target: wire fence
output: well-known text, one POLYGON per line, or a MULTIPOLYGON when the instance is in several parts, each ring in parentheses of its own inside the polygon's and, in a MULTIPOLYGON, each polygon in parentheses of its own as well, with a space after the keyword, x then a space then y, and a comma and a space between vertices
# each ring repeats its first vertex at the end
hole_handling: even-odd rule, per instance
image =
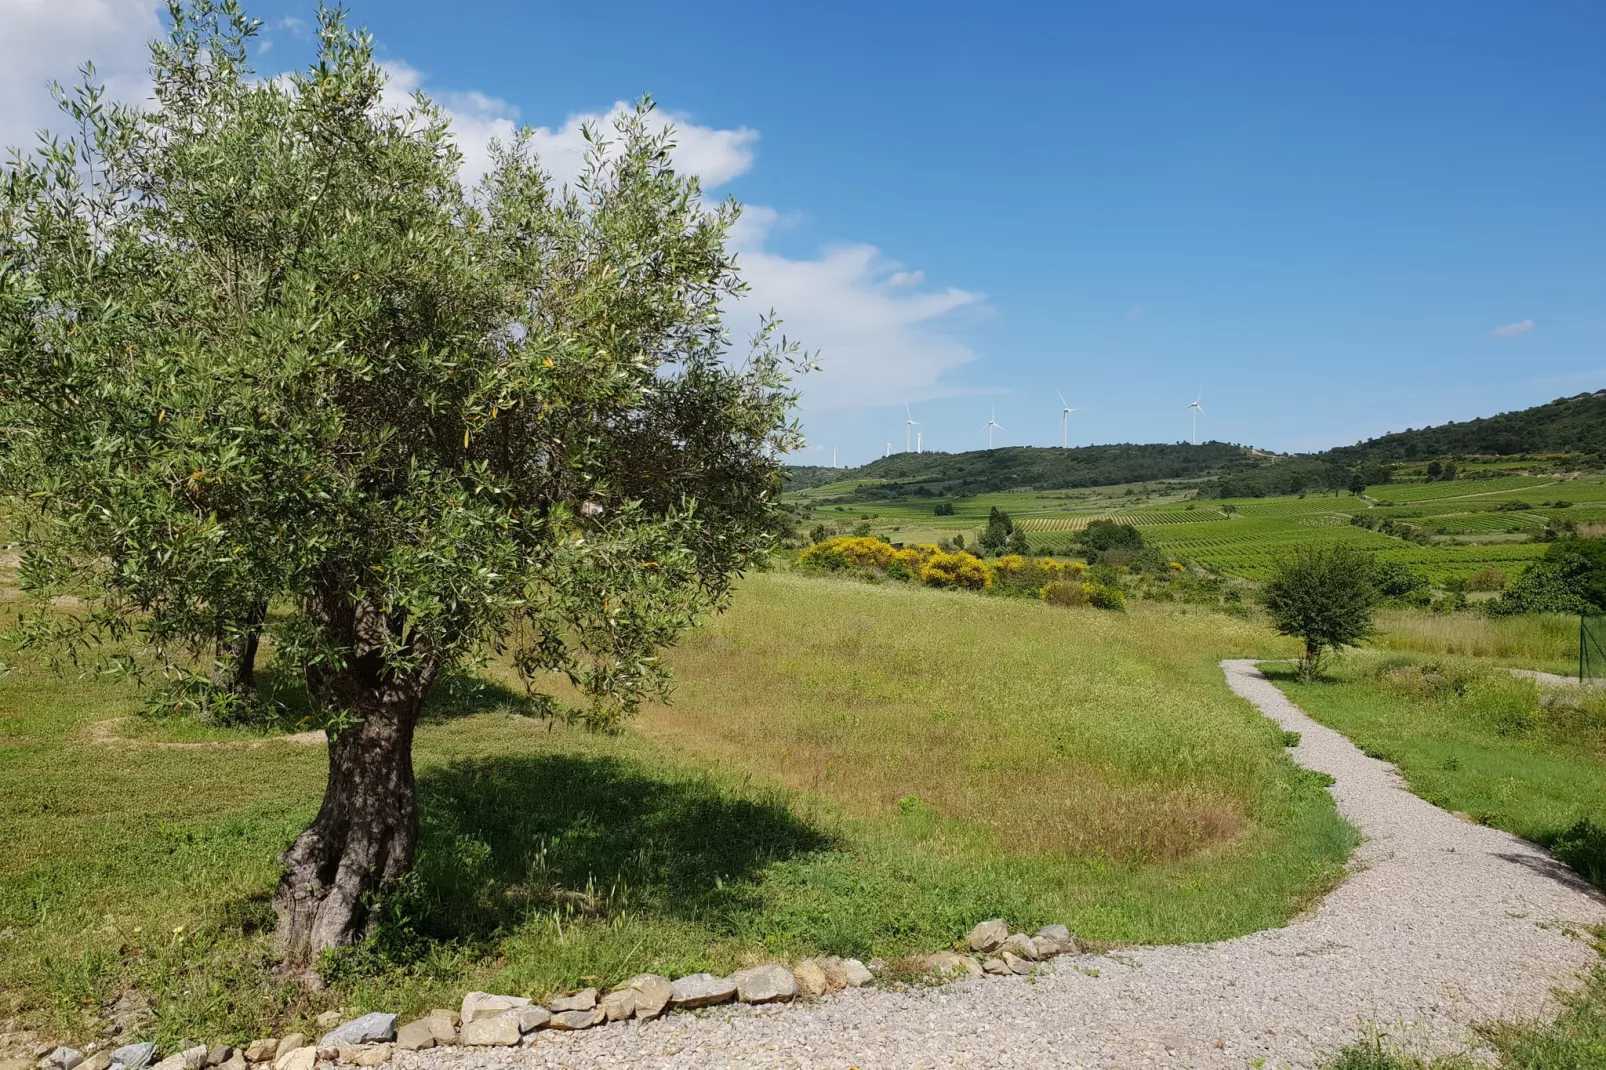
POLYGON ((1582 681, 1606 678, 1606 615, 1580 615, 1578 678, 1582 681))

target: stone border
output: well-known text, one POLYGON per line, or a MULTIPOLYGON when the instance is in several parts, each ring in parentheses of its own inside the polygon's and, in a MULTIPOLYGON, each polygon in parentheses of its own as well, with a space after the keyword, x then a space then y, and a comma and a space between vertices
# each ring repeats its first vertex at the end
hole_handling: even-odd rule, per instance
MULTIPOLYGON (((315 1041, 300 1033, 256 1040, 240 1050, 222 1044, 186 1046, 159 1061, 155 1043, 137 1043, 88 1054, 61 1045, 38 1059, 0 1059, 0 1070, 281 1070, 316 1070, 323 1063, 372 1068, 388 1062, 396 1050, 415 1051, 441 1046, 510 1047, 531 1045, 543 1030, 574 1031, 627 1020, 653 1020, 673 1010, 692 1010, 735 1001, 754 1005, 817 998, 870 984, 884 964, 827 956, 804 960, 793 967, 774 962, 740 970, 725 978, 702 972, 673 980, 654 974, 639 974, 604 994, 593 987, 554 999, 542 1007, 526 997, 473 991, 465 995, 459 1010, 438 1009, 398 1028, 396 1014, 375 1011, 343 1023, 335 1010, 318 1016, 318 1026, 329 1030, 315 1041)), ((992 975, 1027 975, 1049 958, 1083 953, 1080 944, 1064 925, 1048 925, 1033 935, 1011 933, 1001 918, 978 923, 962 943, 966 951, 946 950, 919 958, 924 973, 939 979, 992 975)))

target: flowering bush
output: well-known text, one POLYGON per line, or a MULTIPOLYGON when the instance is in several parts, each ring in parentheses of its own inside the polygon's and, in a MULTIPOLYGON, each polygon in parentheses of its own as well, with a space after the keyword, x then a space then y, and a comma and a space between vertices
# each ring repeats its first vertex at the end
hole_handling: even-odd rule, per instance
POLYGON ((895 552, 890 543, 870 537, 849 536, 829 539, 803 550, 798 559, 799 566, 832 571, 852 568, 872 568, 885 571, 893 561, 895 552))
POLYGON ((930 556, 922 566, 919 575, 922 582, 935 587, 983 590, 992 585, 992 575, 987 565, 978 558, 967 553, 945 553, 939 552, 930 556))
POLYGON ((994 590, 1000 593, 1024 596, 1036 596, 1046 584, 1060 580, 1080 580, 1085 572, 1085 566, 1078 562, 1060 562, 1048 557, 1032 559, 1015 553, 1000 558, 992 564, 994 590))
POLYGON ((1112 610, 1125 610, 1125 596, 1119 587, 1100 583, 1063 580, 1058 580, 1047 584, 1040 590, 1040 597, 1049 604, 1067 606, 1090 605, 1096 608, 1112 610))

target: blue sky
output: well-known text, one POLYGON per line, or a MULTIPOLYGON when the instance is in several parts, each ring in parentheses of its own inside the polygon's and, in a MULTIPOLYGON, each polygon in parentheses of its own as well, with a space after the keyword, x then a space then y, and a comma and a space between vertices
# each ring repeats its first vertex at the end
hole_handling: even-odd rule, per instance
MULTIPOLYGON (((1072 443, 1185 439, 1185 406, 1203 384, 1206 435, 1277 450, 1312 450, 1391 430, 1511 409, 1606 385, 1606 12, 1599 4, 1156 4, 431 4, 355 2, 352 17, 369 26, 400 81, 442 96, 471 140, 520 121, 548 129, 554 152, 565 151, 565 122, 648 91, 687 127, 689 163, 753 209, 741 239, 759 303, 775 304, 804 344, 821 349, 823 371, 808 381, 802 415, 814 449, 799 460, 860 462, 901 446, 906 402, 933 449, 978 449, 995 403, 1003 444, 1057 444, 1060 388, 1072 401, 1072 443)), ((310 19, 310 4, 252 4, 268 25, 263 70, 279 70, 307 55, 293 18, 310 19)), ((81 51, 105 51, 116 79, 117 34, 47 25, 29 48, 68 72, 81 51)), ((144 15, 132 12, 120 36, 137 40, 144 15)), ((60 0, 58 24, 87 0, 60 0)))

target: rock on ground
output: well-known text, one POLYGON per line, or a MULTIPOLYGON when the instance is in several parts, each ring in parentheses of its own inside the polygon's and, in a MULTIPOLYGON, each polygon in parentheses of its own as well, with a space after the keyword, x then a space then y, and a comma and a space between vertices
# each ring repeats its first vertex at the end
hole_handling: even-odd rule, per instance
POLYGON ((657 1018, 665 1012, 674 996, 674 986, 669 979, 657 974, 643 973, 631 978, 620 988, 634 993, 634 1014, 637 1019, 646 1020, 657 1018))
POLYGON ((728 978, 719 978, 707 973, 699 973, 680 978, 673 982, 672 1004, 678 1008, 696 1008, 729 1001, 736 995, 736 984, 728 978))
POLYGON ((396 1014, 372 1012, 340 1025, 323 1036, 318 1043, 320 1047, 343 1047, 391 1041, 395 1036, 396 1014))
POLYGON ((970 949, 977 952, 992 952, 998 949, 1009 935, 1007 925, 999 918, 978 923, 966 938, 966 942, 970 949))
POLYGON ((738 971, 730 978, 736 984, 737 998, 745 1003, 756 1004, 791 1001, 797 995, 798 987, 791 971, 784 966, 777 964, 769 964, 738 971))
POLYGON ((498 1016, 512 1010, 531 1005, 531 1000, 527 998, 507 995, 495 995, 482 992, 471 992, 464 996, 460 1016, 461 1023, 465 1025, 474 1021, 478 1018, 488 1018, 498 1016))

